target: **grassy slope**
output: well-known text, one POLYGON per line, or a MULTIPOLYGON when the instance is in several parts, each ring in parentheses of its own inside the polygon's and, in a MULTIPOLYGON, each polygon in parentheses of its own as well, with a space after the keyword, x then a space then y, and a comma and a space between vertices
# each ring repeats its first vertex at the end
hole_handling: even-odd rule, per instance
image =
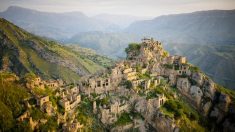
MULTIPOLYGON (((42 57, 42 56, 27 43, 32 42, 39 47, 43 48, 46 52, 52 55, 52 57, 58 57, 62 60, 68 60, 71 62, 82 71, 87 74, 95 72, 103 68, 104 65, 88 57, 83 54, 79 53, 71 48, 61 45, 53 41, 47 40, 30 34, 16 26, 7 21, 3 19, 0 19, 1 31, 1 39, 7 39, 9 45, 13 45, 17 51, 7 48, 3 50, 3 56, 9 60, 14 61, 18 60, 18 62, 22 65, 22 69, 26 69, 19 72, 19 75, 23 75, 27 72, 33 72, 40 75, 45 78, 61 78, 68 82, 72 82, 74 80, 78 80, 80 76, 69 67, 56 64, 50 62, 42 57)), ((15 65, 16 69, 20 67, 20 66, 15 65)), ((105 58, 105 61, 110 60, 107 58, 105 58)), ((101 57, 101 62, 103 61, 101 57)), ((112 61, 108 62, 109 63, 112 61)))
POLYGON ((30 96, 29 95, 26 90, 19 82, 20 81, 7 81, 8 78, 14 78, 16 77, 12 74, 8 73, 0 73, 0 115, 0 130, 8 130, 16 125, 16 120, 15 120, 18 116, 24 112, 24 107, 21 101, 26 98, 30 96))

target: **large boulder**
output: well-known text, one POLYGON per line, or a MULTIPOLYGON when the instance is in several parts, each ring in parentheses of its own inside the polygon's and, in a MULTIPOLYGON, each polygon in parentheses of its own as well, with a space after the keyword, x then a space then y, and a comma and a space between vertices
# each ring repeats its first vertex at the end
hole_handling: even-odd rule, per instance
POLYGON ((190 85, 188 78, 178 78, 177 81, 177 87, 182 93, 187 94, 188 94, 190 87, 191 83, 190 85))
POLYGON ((203 115, 206 116, 207 116, 212 105, 213 104, 209 101, 210 102, 205 103, 203 107, 203 115))
POLYGON ((203 85, 203 90, 205 97, 209 97, 212 101, 214 97, 216 91, 214 82, 210 79, 209 80, 205 80, 204 87, 203 85))
POLYGON ((203 93, 201 89, 200 88, 200 87, 195 86, 191 86, 190 90, 190 94, 193 98, 197 105, 199 106, 203 93))
POLYGON ((223 112, 227 112, 230 104, 231 102, 231 101, 230 97, 226 94, 221 93, 220 98, 219 96, 219 101, 218 105, 219 109, 223 111, 223 112))
POLYGON ((165 131, 163 132, 173 132, 174 130, 177 131, 177 129, 174 123, 171 119, 161 116, 160 116, 156 118, 155 117, 154 123, 155 121, 155 127, 157 131, 161 132, 165 131))
POLYGON ((203 83, 203 74, 199 72, 194 72, 192 75, 192 80, 193 80, 198 84, 196 85, 201 86, 203 83))

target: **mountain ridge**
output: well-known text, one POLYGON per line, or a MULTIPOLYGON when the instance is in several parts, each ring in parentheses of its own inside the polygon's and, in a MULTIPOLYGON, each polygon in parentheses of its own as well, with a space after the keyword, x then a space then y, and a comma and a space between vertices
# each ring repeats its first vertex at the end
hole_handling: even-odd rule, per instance
POLYGON ((94 20, 93 18, 88 17, 82 13, 80 12, 57 13, 52 13, 36 11, 37 10, 28 9, 16 6, 14 7, 10 7, 5 11, 0 13, 0 17, 2 17, 8 20, 13 22, 17 25, 31 32, 31 33, 35 33, 39 35, 44 36, 51 38, 58 39, 64 39, 69 37, 77 33, 83 32, 100 30, 101 31, 109 31, 118 30, 118 26, 115 25, 110 23, 98 20, 94 20), (79 27, 76 26, 79 25, 79 27), (36 15, 37 17, 34 16, 36 15))
MULTIPOLYGON (((103 58, 100 60, 94 60, 86 58, 86 56, 81 57, 80 53, 76 52, 72 48, 56 43, 58 42, 43 39, 37 36, 32 35, 16 26, 6 20, 1 18, 0 21, 1 26, 0 28, 1 34, 0 38, 1 44, 0 42, 1 50, 0 48, 1 54, 0 52, 1 57, 0 64, 1 69, 8 71, 14 71, 17 75, 22 76, 29 72, 35 73, 45 78, 61 78, 68 82, 74 79, 75 80, 81 78, 79 77, 87 74, 96 72, 98 70, 103 69, 102 62, 103 60, 109 62, 105 65, 113 63, 107 58, 103 58)), ((96 56, 99 57, 99 55, 96 56)))

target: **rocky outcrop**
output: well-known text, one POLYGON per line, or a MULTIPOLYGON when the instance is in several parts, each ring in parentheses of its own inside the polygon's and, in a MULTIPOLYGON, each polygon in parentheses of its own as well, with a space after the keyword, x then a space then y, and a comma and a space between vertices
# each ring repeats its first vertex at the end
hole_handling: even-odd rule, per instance
POLYGON ((194 72, 192 75, 192 80, 195 81, 198 86, 202 86, 204 79, 203 78, 203 74, 199 72, 194 72))
POLYGON ((156 116, 154 120, 155 124, 154 123, 156 130, 156 131, 163 132, 178 132, 179 130, 179 128, 177 128, 173 120, 164 116, 160 114, 161 115, 156 116))
POLYGON ((82 67, 77 65, 73 62, 70 60, 65 59, 55 53, 52 52, 41 45, 37 42, 33 41, 26 41, 25 44, 29 46, 35 50, 40 56, 46 60, 47 60, 52 63, 66 67, 72 70, 78 74, 82 76, 87 75, 89 72, 85 69, 82 67))

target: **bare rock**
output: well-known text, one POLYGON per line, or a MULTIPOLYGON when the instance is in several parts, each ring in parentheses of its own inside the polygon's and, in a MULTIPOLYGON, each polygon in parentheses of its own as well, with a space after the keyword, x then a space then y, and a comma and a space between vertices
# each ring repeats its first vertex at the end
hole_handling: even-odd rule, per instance
POLYGON ((194 72, 192 75, 192 79, 196 82, 198 86, 201 86, 203 83, 203 74, 202 74, 198 72, 194 72))

